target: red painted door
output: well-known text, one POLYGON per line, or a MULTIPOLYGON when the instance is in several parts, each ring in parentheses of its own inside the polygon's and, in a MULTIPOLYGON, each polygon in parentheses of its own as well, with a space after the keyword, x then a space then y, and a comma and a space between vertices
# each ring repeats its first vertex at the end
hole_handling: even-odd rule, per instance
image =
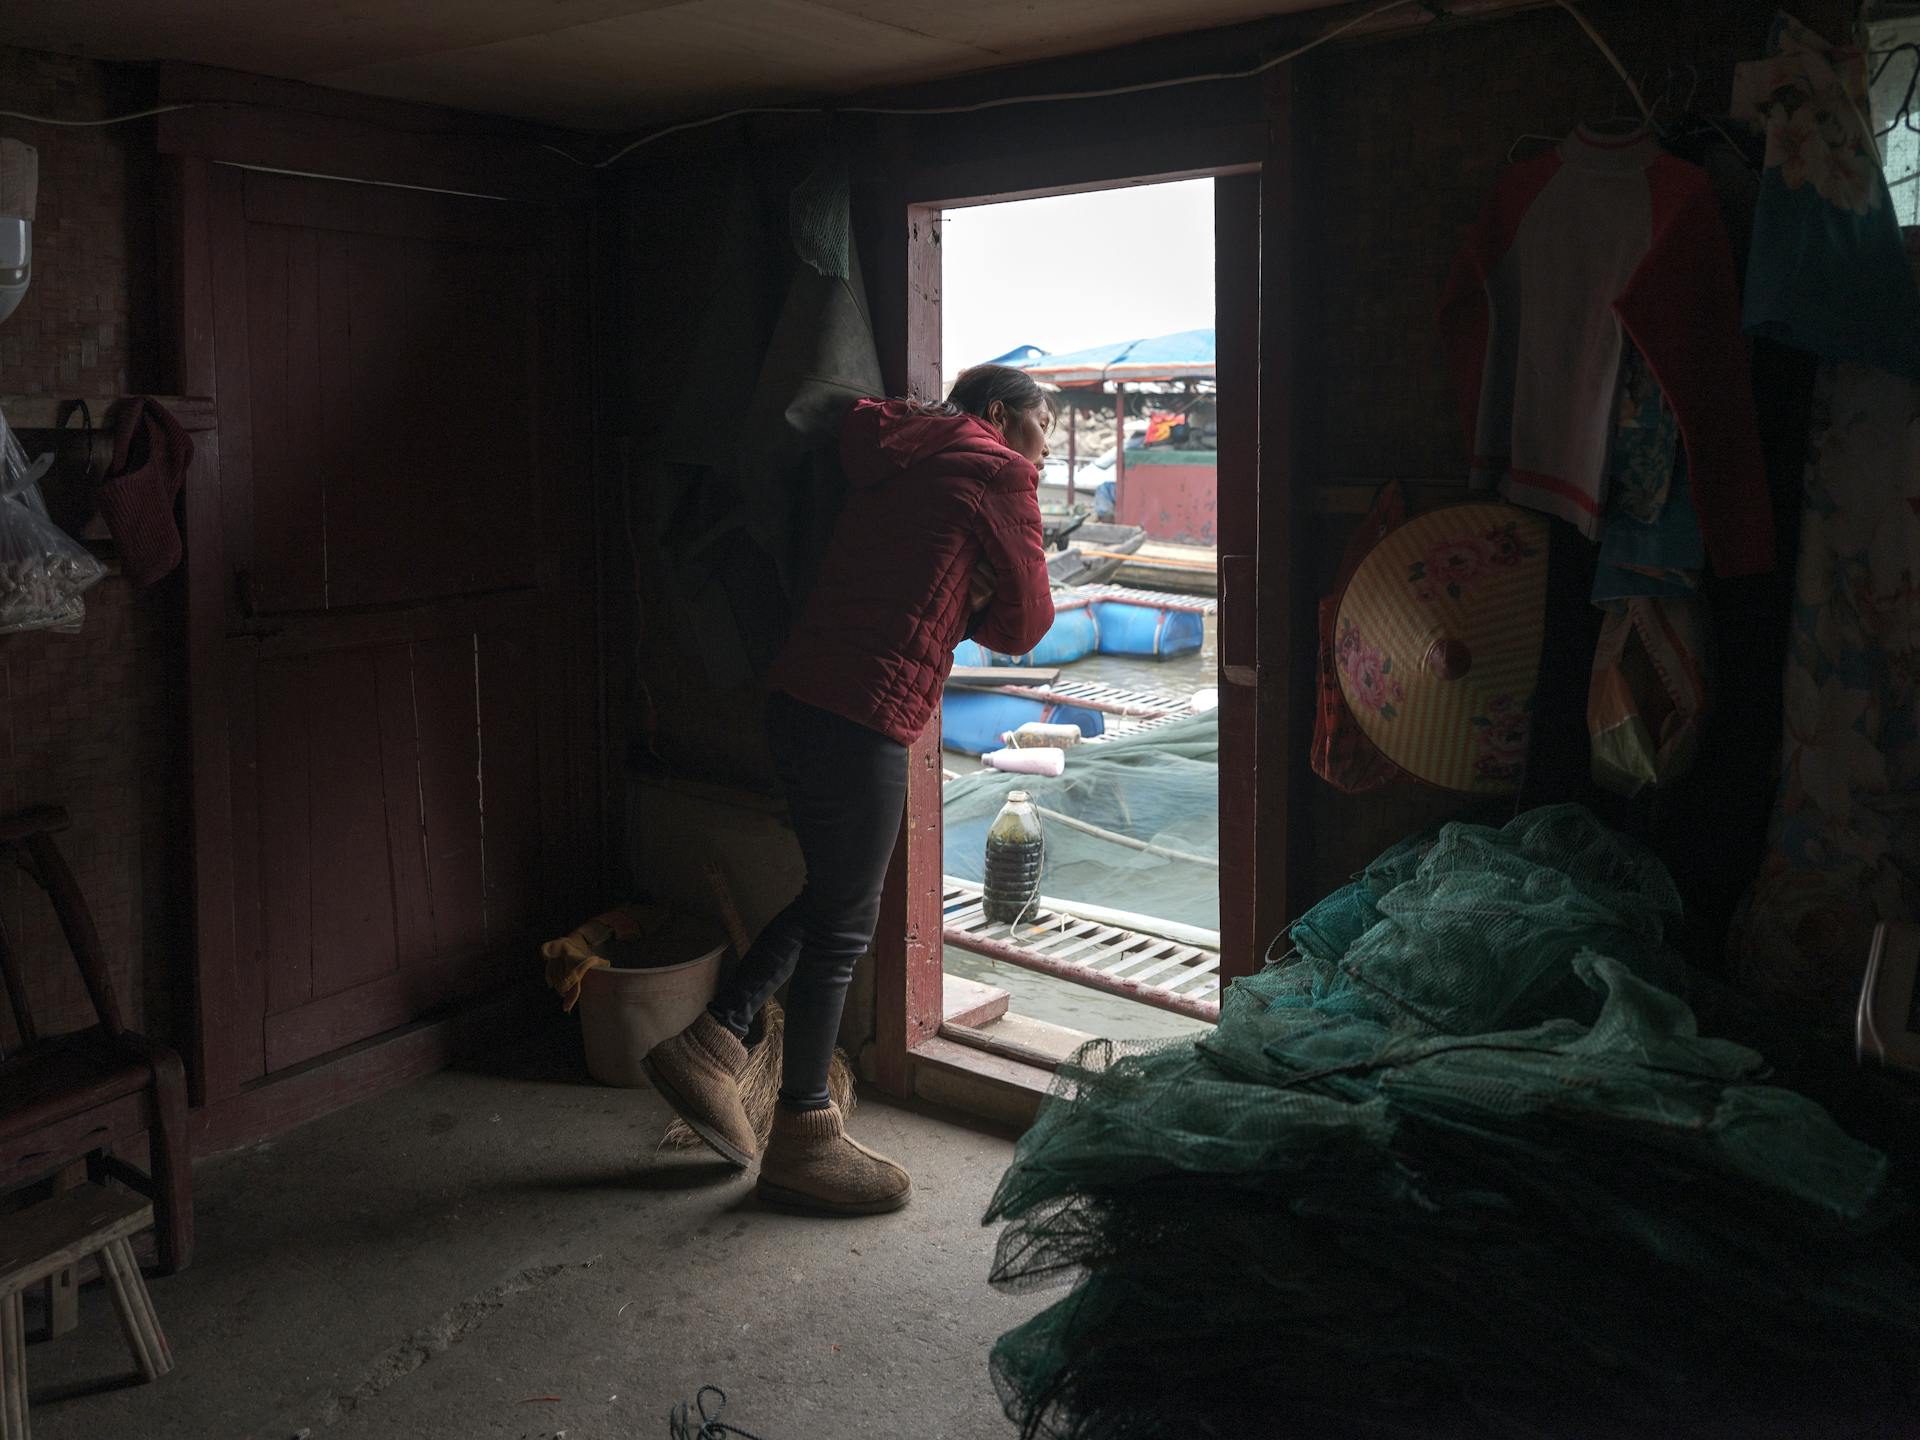
POLYGON ((225 871, 201 896, 229 894, 232 917, 202 915, 202 958, 203 1018, 207 1090, 214 1095, 454 1008, 465 999, 530 971, 533 938, 578 920, 567 910, 586 856, 579 852, 577 678, 591 668, 587 466, 580 455, 586 336, 574 296, 579 243, 556 211, 526 203, 315 179, 216 165, 202 167, 220 439, 218 533, 193 556, 191 579, 203 619, 210 588, 224 593, 215 623, 193 625, 194 675, 220 692, 196 708, 196 803, 218 808, 210 829, 229 849, 200 859, 225 871))

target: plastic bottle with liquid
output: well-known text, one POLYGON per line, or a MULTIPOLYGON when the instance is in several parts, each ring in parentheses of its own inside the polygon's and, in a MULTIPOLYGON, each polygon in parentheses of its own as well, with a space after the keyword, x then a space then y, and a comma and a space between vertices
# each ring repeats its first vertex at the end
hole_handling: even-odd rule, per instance
POLYGON ((1039 890, 1044 853, 1044 840, 1039 818, 1028 791, 1012 791, 988 831, 985 844, 983 900, 983 914, 990 923, 1011 924, 1025 915, 1030 918, 1039 890))

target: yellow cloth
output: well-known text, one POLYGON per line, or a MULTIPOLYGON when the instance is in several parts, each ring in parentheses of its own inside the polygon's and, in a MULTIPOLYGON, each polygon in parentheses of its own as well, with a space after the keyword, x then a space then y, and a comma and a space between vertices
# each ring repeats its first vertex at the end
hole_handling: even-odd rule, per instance
POLYGON ((542 945, 546 983, 562 997, 563 1009, 569 1013, 578 1002, 585 976, 591 969, 610 966, 609 960, 597 952, 610 940, 633 938, 642 932, 643 927, 636 912, 631 907, 621 907, 588 921, 563 938, 542 945))

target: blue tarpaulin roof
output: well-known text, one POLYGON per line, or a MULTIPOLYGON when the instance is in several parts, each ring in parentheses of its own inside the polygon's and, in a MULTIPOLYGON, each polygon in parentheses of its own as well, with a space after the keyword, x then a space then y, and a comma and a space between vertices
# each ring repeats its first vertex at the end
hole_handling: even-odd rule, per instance
POLYGON ((1047 356, 1048 352, 1038 345, 1024 344, 982 363, 1020 366, 1047 356))
POLYGON ((1115 342, 1078 351, 1046 356, 1019 365, 1040 381, 1056 384, 1075 384, 1112 380, 1143 382, 1215 378, 1215 329, 1203 328, 1154 337, 1115 342))

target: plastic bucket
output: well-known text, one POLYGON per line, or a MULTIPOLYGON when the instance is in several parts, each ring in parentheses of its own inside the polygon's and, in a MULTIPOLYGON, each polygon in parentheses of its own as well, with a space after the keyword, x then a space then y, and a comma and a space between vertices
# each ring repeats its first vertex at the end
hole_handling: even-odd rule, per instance
POLYGON ((609 1086, 646 1087, 642 1061, 652 1047, 682 1030, 700 1014, 715 990, 727 941, 717 927, 690 917, 676 917, 675 921, 619 948, 609 967, 596 967, 584 976, 579 1004, 587 1069, 594 1079, 609 1086))

